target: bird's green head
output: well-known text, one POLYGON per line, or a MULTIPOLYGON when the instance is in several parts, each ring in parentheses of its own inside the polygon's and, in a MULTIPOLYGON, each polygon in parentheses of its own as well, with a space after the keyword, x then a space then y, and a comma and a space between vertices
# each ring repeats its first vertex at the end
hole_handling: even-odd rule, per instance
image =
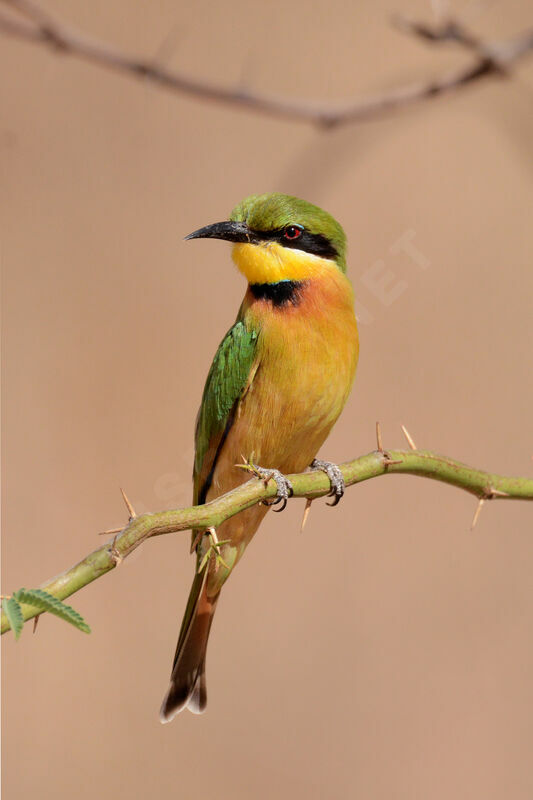
POLYGON ((284 280, 298 280, 305 279, 333 264, 342 272, 346 272, 346 239, 343 229, 332 216, 318 207, 302 199, 279 193, 249 196, 232 211, 229 221, 206 226, 186 238, 215 238, 228 240, 234 243, 233 257, 239 268, 245 275, 250 283, 269 283, 284 280))

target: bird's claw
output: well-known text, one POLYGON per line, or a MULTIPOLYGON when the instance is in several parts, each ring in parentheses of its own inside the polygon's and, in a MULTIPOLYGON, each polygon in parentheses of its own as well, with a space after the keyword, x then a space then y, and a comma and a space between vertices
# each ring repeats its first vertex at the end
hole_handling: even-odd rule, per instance
POLYGON ((265 482, 265 486, 272 478, 275 482, 277 487, 276 498, 272 500, 263 500, 262 503, 267 506, 273 506, 282 503, 281 507, 274 511, 279 512, 284 510, 287 504, 288 499, 293 495, 293 488, 290 482, 279 470, 259 467, 259 466, 252 464, 253 471, 256 476, 265 482))
POLYGON ((313 470, 319 470, 325 472, 329 479, 331 487, 331 490, 328 495, 334 498, 333 502, 326 504, 333 507, 337 505, 344 494, 345 490, 345 482, 340 468, 334 463, 315 458, 309 467, 313 470))

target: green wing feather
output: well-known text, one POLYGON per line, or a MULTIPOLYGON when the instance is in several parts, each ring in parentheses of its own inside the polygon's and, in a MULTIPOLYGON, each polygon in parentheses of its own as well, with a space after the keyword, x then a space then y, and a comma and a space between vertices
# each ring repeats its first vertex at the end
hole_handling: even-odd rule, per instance
POLYGON ((194 470, 194 503, 202 502, 206 487, 206 482, 212 474, 220 446, 231 422, 237 404, 245 389, 257 355, 256 351, 258 335, 257 331, 247 329, 243 320, 239 319, 225 336, 216 353, 206 381, 201 406, 197 417, 195 443, 196 447, 194 470))
MULTIPOLYGON (((213 473, 216 461, 239 400, 246 388, 256 359, 258 332, 248 330, 239 315, 237 321, 225 336, 216 353, 207 378, 197 419, 195 439, 196 450, 194 468, 194 503, 203 502, 208 485, 213 473)), ((206 574, 205 570, 201 573, 195 575, 179 636, 174 663, 175 664, 195 613, 206 574)), ((192 543, 196 540, 197 531, 192 530, 192 543)))

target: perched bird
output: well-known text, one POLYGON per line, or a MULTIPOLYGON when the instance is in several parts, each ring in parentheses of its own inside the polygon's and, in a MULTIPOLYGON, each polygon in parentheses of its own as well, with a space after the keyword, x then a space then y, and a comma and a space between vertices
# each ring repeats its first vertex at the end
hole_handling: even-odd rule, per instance
MULTIPOLYGON (((336 503, 345 489, 340 472, 336 465, 314 459, 345 405, 354 377, 358 356, 358 339, 352 286, 346 275, 346 240, 344 231, 330 214, 303 200, 280 193, 249 196, 234 209, 229 220, 204 227, 189 235, 186 239, 215 238, 233 243, 232 258, 249 283, 236 320, 220 344, 208 375, 196 424, 194 474, 194 504, 202 504, 231 490, 251 477, 237 466, 245 458, 258 465, 254 472, 263 479, 274 478, 278 489, 276 501, 285 503, 292 489, 284 474, 300 472, 309 467, 328 473, 336 503)), ((222 586, 238 562, 269 508, 260 503, 225 521, 217 531, 193 531, 192 546, 196 551, 196 571, 178 640, 168 691, 161 706, 160 721, 169 722, 183 707, 200 714, 206 707, 205 659, 209 632, 222 586)))

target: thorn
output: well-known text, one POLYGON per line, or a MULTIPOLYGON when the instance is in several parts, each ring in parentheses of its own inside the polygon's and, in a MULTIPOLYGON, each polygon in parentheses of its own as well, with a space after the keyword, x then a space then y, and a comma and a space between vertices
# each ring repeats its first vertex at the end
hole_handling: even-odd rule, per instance
POLYGON ((215 527, 208 527, 203 533, 209 534, 210 544, 199 565, 197 570, 197 574, 200 574, 213 557, 215 558, 215 572, 218 571, 220 565, 223 565, 229 572, 230 568, 229 565, 225 562, 220 552, 222 546, 229 543, 230 539, 222 540, 218 540, 215 527))
POLYGON ((195 551, 198 544, 200 540, 204 533, 204 531, 203 530, 199 530, 196 535, 192 541, 191 545, 190 554, 191 554, 195 551))
POLYGON ((225 544, 227 544, 232 540, 228 539, 224 540, 219 540, 216 532, 216 528, 213 526, 206 528, 206 532, 210 535, 213 545, 217 548, 225 544))
POLYGON ((256 465, 252 462, 253 455, 249 458, 241 456, 243 462, 234 465, 235 467, 243 470, 258 478, 260 477, 257 470, 256 465))
POLYGON ((412 450, 416 450, 417 448, 415 443, 412 437, 409 433, 406 427, 402 424, 401 427, 404 434, 410 447, 412 450))
POLYGON ((377 421, 376 424, 376 432, 377 446, 377 450, 382 453, 384 452, 383 447, 382 439, 381 428, 379 421, 377 421))
POLYGON ((120 488, 121 493, 129 514, 129 517, 130 521, 136 517, 137 515, 123 488, 120 488))
POLYGON ((266 488, 272 476, 266 477, 260 473, 260 469, 252 461, 247 459, 243 457, 243 462, 245 463, 233 465, 238 468, 248 472, 253 476, 260 480, 262 480, 266 488))
POLYGON ((115 534, 119 533, 125 528, 121 527, 123 528, 116 528, 103 531, 99 532, 97 535, 101 536, 115 534))
POLYGON ((33 629, 32 633, 35 634, 40 617, 40 614, 39 614, 35 616, 33 620, 33 629))
POLYGON ((376 428, 377 450, 382 456, 384 465, 386 467, 390 465, 399 464, 403 462, 400 460, 392 460, 389 455, 388 452, 384 450, 382 440, 381 427, 379 422, 376 422, 376 428))
POLYGON ((386 466, 395 465, 403 463, 402 460, 392 460, 388 454, 388 453, 384 452, 383 455, 383 459, 385 467, 386 466))
POLYGON ((509 493, 492 488, 490 488, 487 493, 487 499, 491 499, 495 497, 510 497, 509 493))
POLYGON ((251 473, 255 474, 255 471, 253 467, 254 466, 247 462, 240 464, 235 464, 234 467, 238 468, 251 473))
POLYGON ((301 527, 301 532, 303 532, 305 526, 310 512, 312 501, 312 499, 307 498, 302 520, 301 527))
POLYGON ((485 497, 483 497, 479 499, 478 505, 474 514, 470 529, 472 531, 476 525, 483 506, 485 501, 485 497))

